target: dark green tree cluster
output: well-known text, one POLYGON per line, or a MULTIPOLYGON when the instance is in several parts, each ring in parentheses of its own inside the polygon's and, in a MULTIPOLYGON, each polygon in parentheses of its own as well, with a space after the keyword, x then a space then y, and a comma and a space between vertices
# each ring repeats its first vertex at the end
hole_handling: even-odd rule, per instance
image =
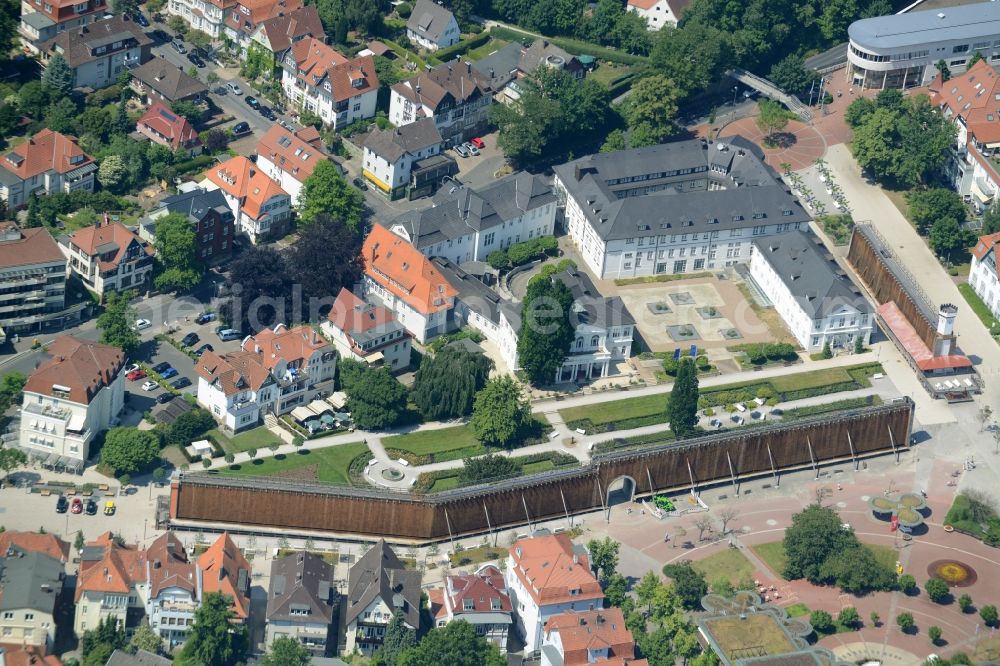
POLYGON ((966 249, 974 243, 976 238, 975 233, 963 225, 967 220, 967 211, 960 195, 950 189, 937 187, 913 191, 907 194, 908 214, 920 234, 928 236, 929 243, 933 250, 941 256, 947 256, 952 253, 966 249))
POLYGON ((156 432, 129 427, 116 427, 107 431, 104 438, 104 443, 101 449, 101 463, 112 471, 114 476, 130 475, 150 469, 159 460, 160 446, 160 438, 156 432))
POLYGON ((400 655, 417 646, 416 631, 405 624, 405 617, 400 610, 396 610, 386 629, 383 643, 372 657, 372 666, 395 666, 400 655))
POLYGON ((389 9, 389 2, 385 0, 314 0, 309 4, 315 4, 326 33, 334 37, 335 43, 344 43, 348 31, 354 31, 366 36, 377 35, 383 30, 383 18, 389 9))
POLYGON ((531 382, 536 385, 554 382, 556 373, 562 365, 575 338, 575 320, 572 309, 574 298, 567 286, 561 280, 534 280, 529 283, 522 305, 520 326, 517 349, 520 363, 531 382))
POLYGON ((116 619, 108 617, 100 620, 98 625, 95 629, 85 631, 80 642, 81 657, 81 666, 104 666, 116 649, 124 648, 126 644, 126 637, 124 628, 116 619))
POLYGON ((557 154, 580 142, 581 138, 599 134, 611 120, 608 90, 590 78, 579 81, 566 71, 540 67, 533 76, 521 82, 523 89, 519 105, 495 104, 490 109, 490 120, 499 127, 498 144, 508 158, 520 164, 528 164, 546 154, 557 154))
POLYGON ((494 363, 485 355, 471 353, 462 348, 446 347, 432 356, 425 355, 416 373, 411 397, 426 420, 445 420, 471 414, 476 394, 485 386, 494 363))
POLYGON ((695 431, 698 421, 698 415, 699 383, 695 361, 689 357, 684 357, 680 362, 677 368, 676 378, 668 398, 666 412, 671 431, 679 438, 686 437, 695 431))
POLYGON ((395 666, 438 666, 445 664, 452 666, 505 666, 507 661, 495 646, 487 642, 483 637, 477 636, 475 628, 467 622, 460 620, 448 623, 445 627, 431 629, 420 641, 417 645, 399 653, 395 660, 395 666))
POLYGON ((96 324, 101 331, 101 343, 113 346, 122 350, 127 357, 132 357, 140 344, 139 334, 135 328, 136 312, 129 303, 135 292, 128 292, 111 292, 107 295, 103 313, 98 318, 96 324))
POLYGON ((483 456, 463 459, 463 467, 459 475, 460 485, 468 485, 490 481, 497 481, 521 475, 522 465, 517 460, 497 454, 488 454, 483 456))
POLYGON ((162 441, 165 445, 176 444, 187 444, 200 438, 207 432, 215 427, 215 421, 207 410, 200 408, 196 408, 183 413, 175 419, 173 423, 168 426, 158 426, 157 430, 161 432, 162 441))
POLYGON ((268 652, 260 661, 260 666, 309 666, 312 661, 312 656, 309 650, 295 637, 284 636, 275 639, 272 643, 268 652))
POLYGON ((522 394, 521 385, 510 376, 504 375, 490 380, 486 384, 475 396, 470 426, 478 440, 484 445, 501 448, 510 448, 518 445, 531 430, 534 423, 529 404, 522 394))
POLYGON ((20 400, 21 392, 27 381, 27 377, 24 373, 16 371, 11 371, 0 377, 0 414, 2 414, 13 404, 20 400))
POLYGON ((232 598, 219 593, 213 592, 205 595, 201 605, 195 612, 194 622, 186 637, 186 641, 182 650, 175 660, 178 666, 228 666, 242 662, 246 655, 248 644, 247 630, 244 625, 232 624, 236 613, 231 609, 232 598))
POLYGON ((775 63, 771 68, 767 78, 786 92, 804 98, 809 94, 810 88, 814 88, 818 96, 818 89, 819 77, 816 72, 805 67, 803 55, 792 54, 775 63))
POLYGON ((673 80, 662 74, 655 74, 641 79, 631 88, 631 94, 621 106, 620 111, 627 121, 629 128, 628 144, 631 148, 660 144, 680 129, 677 124, 678 104, 683 95, 682 91, 673 80))
POLYGON ((315 222, 319 216, 327 216, 343 221, 353 232, 358 230, 366 210, 363 196, 359 190, 351 186, 341 174, 336 164, 328 160, 322 160, 316 166, 312 174, 304 181, 299 204, 299 219, 302 225, 309 225, 315 222))
MULTIPOLYGON (((684 605, 675 582, 664 582, 655 572, 650 571, 634 586, 635 597, 626 596, 620 604, 628 629, 632 632, 638 646, 641 657, 647 659, 651 666, 674 666, 677 662, 686 663, 690 666, 715 666, 718 662, 711 650, 703 652, 697 638, 697 629, 684 612, 684 605)), ((690 576, 682 565, 678 576, 685 580, 690 576)), ((700 608, 697 600, 692 608, 700 608)))
POLYGON ((29 228, 44 226, 55 229, 60 214, 75 213, 78 219, 80 215, 90 215, 95 222, 98 218, 97 211, 124 211, 130 208, 129 203, 125 200, 106 192, 93 193, 82 190, 78 190, 68 193, 54 193, 39 197, 33 194, 29 197, 27 219, 25 226, 29 228))
POLYGON ((619 560, 620 543, 609 536, 602 539, 593 539, 588 542, 587 547, 590 557, 591 568, 599 580, 605 585, 616 573, 619 560))
POLYGON ((845 113, 845 120, 855 130, 851 148, 860 166, 869 171, 880 181, 912 188, 925 184, 938 175, 946 162, 949 148, 955 143, 956 126, 934 109, 926 95, 905 97, 897 90, 886 90, 879 93, 875 99, 860 98, 852 102, 845 113))
POLYGON ((792 516, 792 525, 786 530, 783 542, 787 559, 784 575, 790 579, 804 578, 816 584, 834 584, 847 592, 857 594, 873 590, 889 590, 897 585, 896 573, 888 566, 878 560, 871 550, 860 544, 852 529, 845 529, 839 515, 830 508, 814 504, 792 516))
POLYGON ((701 608, 701 600, 708 591, 708 585, 703 575, 693 567, 690 562, 685 561, 675 564, 668 564, 663 567, 663 573, 672 579, 675 593, 680 600, 684 608, 691 610, 697 610, 701 608))
POLYGON ((158 268, 154 281, 155 288, 166 291, 181 291, 191 289, 199 283, 205 272, 205 267, 199 258, 199 246, 195 228, 185 215, 180 213, 171 213, 156 220, 156 229, 155 256, 158 268))
MULTIPOLYGON (((326 214, 317 214, 308 226, 299 230, 297 239, 285 253, 286 263, 294 281, 301 286, 305 299, 327 299, 336 296, 343 287, 351 288, 360 278, 363 270, 361 254, 362 238, 356 227, 349 223, 341 223, 339 218, 326 214)), ((303 303, 307 310, 301 314, 305 318, 314 321, 321 312, 313 312, 312 305, 303 303)))
POLYGON ((384 368, 371 368, 359 362, 349 359, 343 359, 339 364, 341 386, 348 396, 348 408, 357 427, 367 430, 381 430, 397 425, 405 413, 407 401, 407 392, 405 387, 399 382, 384 368))
POLYGON ((558 249, 558 242, 554 236, 544 236, 512 245, 505 249, 495 251, 490 253, 487 258, 488 263, 493 267, 499 270, 520 266, 530 262, 556 253, 558 249))

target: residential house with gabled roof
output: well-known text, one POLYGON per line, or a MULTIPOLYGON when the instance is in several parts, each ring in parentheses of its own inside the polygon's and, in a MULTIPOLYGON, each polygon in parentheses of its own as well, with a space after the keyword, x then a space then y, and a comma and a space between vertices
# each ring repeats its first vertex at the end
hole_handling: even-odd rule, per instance
POLYGON ((515 41, 474 62, 473 68, 490 81, 491 88, 502 96, 499 101, 510 101, 519 99, 520 95, 515 85, 508 89, 508 85, 532 74, 542 66, 563 70, 580 80, 586 75, 586 69, 577 57, 567 52, 544 38, 538 38, 527 47, 515 41))
POLYGON ((473 68, 471 61, 452 61, 416 75, 391 87, 389 115, 389 121, 397 128, 424 118, 432 118, 448 147, 459 144, 485 132, 489 126, 488 114, 494 91, 488 76, 483 75, 473 68))
POLYGON ((70 310, 65 308, 66 293, 66 258, 47 229, 42 227, 22 229, 12 222, 0 223, 0 280, 5 286, 0 297, 0 325, 7 334, 39 330, 45 325, 58 319, 66 322, 80 319, 80 309, 70 310))
POLYGON ((515 611, 517 628, 525 642, 525 654, 541 650, 543 642, 543 627, 550 618, 568 611, 592 611, 603 606, 604 594, 590 567, 589 554, 584 546, 573 543, 567 534, 537 536, 518 540, 510 547, 505 574, 506 583, 515 611))
POLYGON ((972 203, 980 212, 996 204, 1000 185, 1000 170, 993 160, 1000 152, 1000 72, 985 59, 973 64, 965 73, 955 75, 946 81, 939 75, 930 85, 931 103, 939 109, 944 117, 953 122, 957 129, 956 140, 950 151, 950 159, 944 168, 956 191, 972 203))
POLYGON ((357 120, 374 117, 379 83, 372 56, 362 56, 349 59, 317 39, 313 38, 302 40, 292 45, 285 55, 283 63, 282 86, 291 104, 300 110, 320 117, 325 125, 333 129, 339 129, 357 120))
POLYGON ((197 558, 201 584, 201 598, 210 593, 219 593, 231 599, 231 609, 234 614, 234 622, 242 624, 247 622, 250 614, 250 591, 251 567, 242 552, 235 544, 227 532, 223 533, 211 546, 197 558))
POLYGON ((18 30, 21 37, 21 42, 27 50, 34 54, 39 54, 42 44, 63 32, 87 25, 102 18, 108 10, 107 0, 22 0, 18 30))
POLYGON ((208 88, 200 81, 190 76, 181 68, 173 65, 161 58, 154 58, 142 65, 131 69, 130 87, 148 104, 155 100, 159 100, 167 104, 178 101, 200 102, 208 92, 208 88))
POLYGON ((103 297, 110 292, 134 290, 141 292, 147 289, 152 274, 154 249, 132 231, 119 222, 110 223, 105 221, 78 230, 71 235, 59 237, 60 248, 68 260, 68 271, 81 279, 87 288, 103 297))
POLYGON ((186 633, 193 623, 195 612, 199 606, 201 598, 200 572, 196 563, 190 560, 182 543, 173 532, 168 531, 153 541, 147 549, 145 561, 146 570, 145 574, 148 585, 145 601, 146 620, 152 630, 164 640, 170 649, 184 642, 186 633))
POLYGON ((157 221, 170 213, 184 215, 191 224, 196 236, 198 257, 206 264, 217 264, 229 258, 232 254, 235 232, 235 219, 222 190, 217 189, 209 190, 195 186, 161 200, 158 207, 151 210, 139 223, 139 234, 142 239, 155 245, 157 221))
POLYGON ((22 549, 15 545, 11 545, 0 554, 0 644, 34 646, 44 653, 51 651, 54 646, 56 631, 56 611, 57 601, 62 591, 65 574, 63 560, 39 551, 22 549))
POLYGON ((225 14, 224 23, 225 34, 231 42, 239 48, 240 55, 246 55, 250 42, 250 38, 261 22, 278 17, 302 8, 303 4, 302 0, 237 0, 236 4, 225 14))
POLYGON ((980 298, 995 317, 1000 317, 1000 271, 998 271, 998 246, 1000 246, 1000 233, 980 236, 972 250, 972 259, 968 282, 972 289, 980 298))
POLYGON ((5 200, 9 209, 18 208, 27 204, 31 194, 66 193, 78 190, 93 191, 97 165, 91 156, 81 149, 75 138, 44 128, 13 149, 0 160, 0 199, 5 200))
POLYGON ((318 163, 330 159, 323 149, 321 136, 311 128, 305 128, 294 133, 279 125, 273 125, 257 143, 257 166, 291 196, 294 205, 300 205, 300 195, 306 179, 310 176, 318 163))
POLYGON ((379 224, 375 224, 363 244, 363 259, 365 263, 365 273, 363 281, 365 294, 376 299, 395 313, 401 324, 421 343, 448 331, 450 326, 449 313, 454 306, 456 291, 426 257, 404 239, 389 231, 379 224))
POLYGON ((173 664, 172 660, 149 652, 141 649, 137 650, 135 654, 130 654, 126 649, 116 649, 112 654, 105 666, 170 666, 173 664))
POLYGON ((622 609, 613 607, 580 612, 572 610, 550 617, 545 624, 543 643, 541 649, 541 666, 588 666, 595 663, 604 666, 648 666, 647 660, 635 658, 635 642, 631 631, 627 628, 622 609))
POLYGON ((142 27, 125 15, 117 15, 62 32, 40 45, 40 56, 45 67, 54 55, 61 54, 74 74, 74 86, 86 90, 103 88, 114 84, 125 69, 148 61, 151 57, 151 47, 153 40, 143 32, 142 27))
POLYGON ((175 152, 181 151, 192 157, 200 153, 202 149, 202 143, 198 133, 186 118, 174 112, 157 99, 151 104, 143 115, 137 122, 136 130, 140 135, 144 136, 156 144, 166 147, 175 152))
POLYGON ((292 203, 290 195, 268 176, 264 171, 245 156, 236 156, 220 164, 214 165, 205 171, 200 186, 206 189, 218 189, 222 191, 236 220, 236 228, 254 244, 273 238, 280 238, 290 231, 292 220, 292 203))
POLYGON ((388 308, 362 299, 344 287, 340 292, 321 327, 324 334, 332 340, 337 351, 341 357, 361 361, 372 367, 385 367, 394 373, 408 368, 410 364, 411 336, 388 308))
POLYGON ((632 12, 643 18, 646 22, 648 30, 658 30, 666 26, 676 26, 679 22, 685 9, 690 4, 690 0, 627 0, 627 11, 632 12))
POLYGON ((458 166, 454 159, 444 153, 444 141, 432 118, 424 118, 400 127, 372 130, 363 143, 362 174, 380 193, 394 199, 407 195, 412 199, 432 193, 448 178, 458 172, 458 166))
POLYGON ((407 569, 384 540, 380 540, 353 565, 349 571, 347 597, 342 607, 343 611, 341 622, 345 630, 345 641, 342 654, 352 654, 355 650, 366 655, 372 655, 383 642, 385 631, 395 612, 401 612, 405 626, 415 630, 420 629, 421 589, 421 574, 417 570, 407 569))
POLYGON ((461 38, 459 26, 454 14, 442 5, 431 0, 417 0, 407 21, 406 27, 408 39, 423 48, 432 51, 449 47, 459 42, 461 38))
POLYGON ((340 599, 336 589, 334 567, 318 555, 301 551, 272 560, 267 602, 266 616, 265 645, 270 647, 277 638, 292 638, 298 640, 315 657, 332 656, 336 647, 336 637, 334 619, 340 599))
POLYGON ((509 628, 513 624, 511 602, 508 595, 503 575, 497 567, 491 564, 485 564, 474 573, 450 575, 445 576, 443 587, 430 590, 429 595, 436 627, 442 627, 453 621, 460 620, 472 624, 476 630, 476 634, 499 648, 501 652, 506 653, 509 628))
POLYGON ((280 70, 285 58, 292 46, 300 41, 314 37, 322 40, 325 34, 316 5, 305 5, 293 11, 287 12, 259 22, 249 37, 248 51, 252 49, 268 56, 270 68, 276 76, 281 76, 280 70))
POLYGON ((56 466, 80 472, 89 457, 89 445, 98 434, 118 423, 118 416, 124 405, 124 376, 125 354, 115 347, 64 335, 56 338, 46 349, 47 356, 29 376, 23 390, 19 446, 32 458, 56 466))
POLYGON ((106 532, 93 541, 86 544, 82 553, 75 594, 74 632, 81 636, 85 631, 95 629, 102 620, 116 620, 129 634, 138 627, 145 613, 146 591, 146 554, 134 545, 122 545, 111 532, 106 532))
POLYGON ((24 552, 36 552, 44 554, 63 562, 68 560, 70 545, 58 536, 50 533, 24 532, 12 530, 6 530, 0 533, 0 558, 13 547, 24 552))
POLYGON ((228 431, 233 432, 256 426, 268 414, 281 415, 332 391, 336 364, 336 353, 326 340, 306 324, 290 329, 279 323, 274 329, 265 329, 243 340, 240 351, 223 354, 207 352, 201 356, 195 365, 198 381, 197 401, 228 431))
POLYGON ((214 39, 221 39, 225 32, 225 20, 228 13, 237 5, 237 0, 169 0, 167 7, 167 14, 179 16, 194 29, 200 30, 210 35, 214 39))

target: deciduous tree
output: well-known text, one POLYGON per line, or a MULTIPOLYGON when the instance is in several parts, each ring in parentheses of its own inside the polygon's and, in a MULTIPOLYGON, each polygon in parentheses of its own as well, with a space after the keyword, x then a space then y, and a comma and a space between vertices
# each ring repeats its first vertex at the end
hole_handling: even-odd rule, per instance
POLYGON ((594 572, 602 582, 607 582, 616 572, 619 559, 620 542, 608 537, 601 539, 593 539, 588 542, 587 547, 590 554, 590 565, 594 572))
POLYGON ((673 587, 682 604, 687 609, 692 610, 701 609, 701 600, 709 590, 703 574, 694 569, 690 562, 686 562, 664 565, 663 572, 673 580, 673 587))
POLYGON ((0 446, 0 470, 3 474, 3 480, 6 480, 13 471, 27 464, 27 455, 19 449, 4 446, 0 446))
POLYGON ((183 213, 170 213, 156 220, 156 259, 160 269, 154 280, 155 288, 167 291, 179 291, 191 289, 198 284, 204 274, 205 269, 199 258, 199 248, 197 235, 192 224, 183 213))
POLYGON ((931 578, 926 582, 924 587, 929 599, 936 603, 944 603, 949 597, 949 588, 946 582, 937 578, 931 578))
POLYGON ((282 255, 271 246, 254 246, 241 253, 229 266, 230 270, 227 282, 231 295, 220 307, 221 318, 235 329, 245 332, 255 332, 282 322, 289 321, 293 313, 291 273, 282 255))
MULTIPOLYGON (((351 288, 360 278, 363 270, 363 261, 361 255, 361 237, 356 227, 328 214, 317 214, 310 224, 300 230, 298 239, 292 244, 287 253, 287 263, 297 284, 301 285, 305 298, 334 299, 343 287, 351 288)), ((302 314, 312 320, 322 313, 310 311, 302 314)))
POLYGON ((107 431, 101 453, 102 464, 114 470, 115 477, 122 474, 132 474, 145 470, 159 458, 160 442, 159 437, 152 431, 126 427, 117 427, 107 431))
POLYGON ((342 379, 345 372, 355 371, 355 376, 349 385, 344 383, 345 390, 348 394, 348 407, 352 415, 352 419, 357 427, 368 430, 380 430, 396 425, 406 410, 407 395, 406 388, 401 384, 384 368, 368 368, 353 360, 346 359, 340 362, 342 379), (361 367, 352 369, 352 365, 361 367))
POLYGON ((438 666, 445 664, 452 666, 505 666, 507 662, 496 647, 477 635, 474 627, 467 622, 459 620, 448 623, 445 627, 433 629, 425 635, 418 645, 402 653, 396 661, 396 666, 438 666))
POLYGON ((469 485, 489 481, 496 481, 517 476, 521 473, 522 465, 517 461, 511 458, 496 454, 488 454, 483 456, 463 459, 463 467, 459 475, 461 485, 469 485))
POLYGON ((907 194, 908 216, 915 226, 920 234, 926 235, 936 221, 943 219, 952 219, 960 223, 965 222, 967 214, 966 209, 961 197, 953 190, 946 188, 936 187, 922 190, 916 190, 907 194))
POLYGON ((488 446, 501 447, 514 447, 526 433, 532 422, 530 407, 523 396, 520 384, 509 376, 504 375, 490 380, 486 384, 475 396, 470 426, 480 442, 488 446))
POLYGON ((661 74, 655 74, 642 79, 632 87, 632 93, 624 105, 624 112, 628 120, 630 129, 630 144, 634 147, 659 144, 677 131, 676 121, 678 110, 678 102, 681 96, 680 90, 672 80, 661 74))
POLYGON ((411 397, 426 420, 444 420, 471 414, 476 393, 485 386, 494 363, 484 354, 475 354, 459 348, 446 347, 433 355, 425 355, 416 373, 411 397))
POLYGON ((114 154, 109 154, 101 160, 97 176, 102 187, 112 191, 117 191, 119 187, 126 179, 126 168, 124 160, 121 156, 114 154))
POLYGON ((138 347, 140 342, 139 333, 135 330, 136 312, 129 304, 130 299, 134 296, 133 292, 112 292, 107 295, 103 313, 98 317, 96 325, 102 331, 101 342, 122 349, 127 356, 132 356, 138 347))
POLYGON ((332 161, 322 160, 317 164, 312 173, 305 181, 300 196, 299 217, 304 226, 314 223, 321 214, 341 221, 356 232, 365 214, 364 198, 360 191, 350 186, 332 161))
POLYGON ((792 516, 792 525, 786 529, 783 541, 787 560, 784 574, 788 579, 806 578, 814 583, 822 580, 821 567, 831 553, 852 550, 859 544, 853 532, 842 528, 842 521, 836 511, 814 504, 792 516))
POLYGON ((309 666, 312 660, 312 656, 308 649, 295 637, 283 636, 273 640, 269 651, 260 661, 260 666, 309 666))
POLYGON ((182 666, 228 666, 242 661, 247 651, 247 631, 245 626, 231 623, 235 615, 230 607, 231 599, 221 593, 211 592, 204 595, 201 605, 195 612, 194 622, 187 635, 184 647, 176 661, 182 666))
POLYGON ((554 382, 556 373, 561 368, 575 337, 575 324, 572 309, 574 297, 564 283, 556 279, 533 281, 529 283, 522 307, 520 328, 517 347, 520 364, 533 384, 545 384, 554 382))
POLYGON ((160 654, 163 648, 163 640, 149 625, 144 623, 138 627, 129 642, 128 647, 130 651, 142 650, 154 654, 160 654))
POLYGON ((758 114, 755 121, 759 129, 766 134, 765 140, 772 139, 773 135, 786 127, 788 123, 788 113, 778 102, 768 99, 763 99, 758 104, 758 114))

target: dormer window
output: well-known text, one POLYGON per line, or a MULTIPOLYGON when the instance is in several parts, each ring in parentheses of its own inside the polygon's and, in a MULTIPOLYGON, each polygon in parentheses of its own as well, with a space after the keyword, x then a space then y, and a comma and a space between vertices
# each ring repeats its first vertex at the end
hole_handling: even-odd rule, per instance
POLYGON ((474 600, 470 599, 464 599, 463 602, 463 610, 468 611, 473 611, 475 608, 474 600))

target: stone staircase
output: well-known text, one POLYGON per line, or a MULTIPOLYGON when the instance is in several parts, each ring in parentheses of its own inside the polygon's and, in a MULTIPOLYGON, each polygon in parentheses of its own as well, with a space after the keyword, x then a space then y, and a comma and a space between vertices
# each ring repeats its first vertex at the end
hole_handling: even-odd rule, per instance
POLYGON ((294 434, 290 432, 282 425, 280 420, 274 415, 270 413, 266 413, 264 419, 264 424, 267 429, 281 439, 285 444, 292 444, 294 439, 294 434))

